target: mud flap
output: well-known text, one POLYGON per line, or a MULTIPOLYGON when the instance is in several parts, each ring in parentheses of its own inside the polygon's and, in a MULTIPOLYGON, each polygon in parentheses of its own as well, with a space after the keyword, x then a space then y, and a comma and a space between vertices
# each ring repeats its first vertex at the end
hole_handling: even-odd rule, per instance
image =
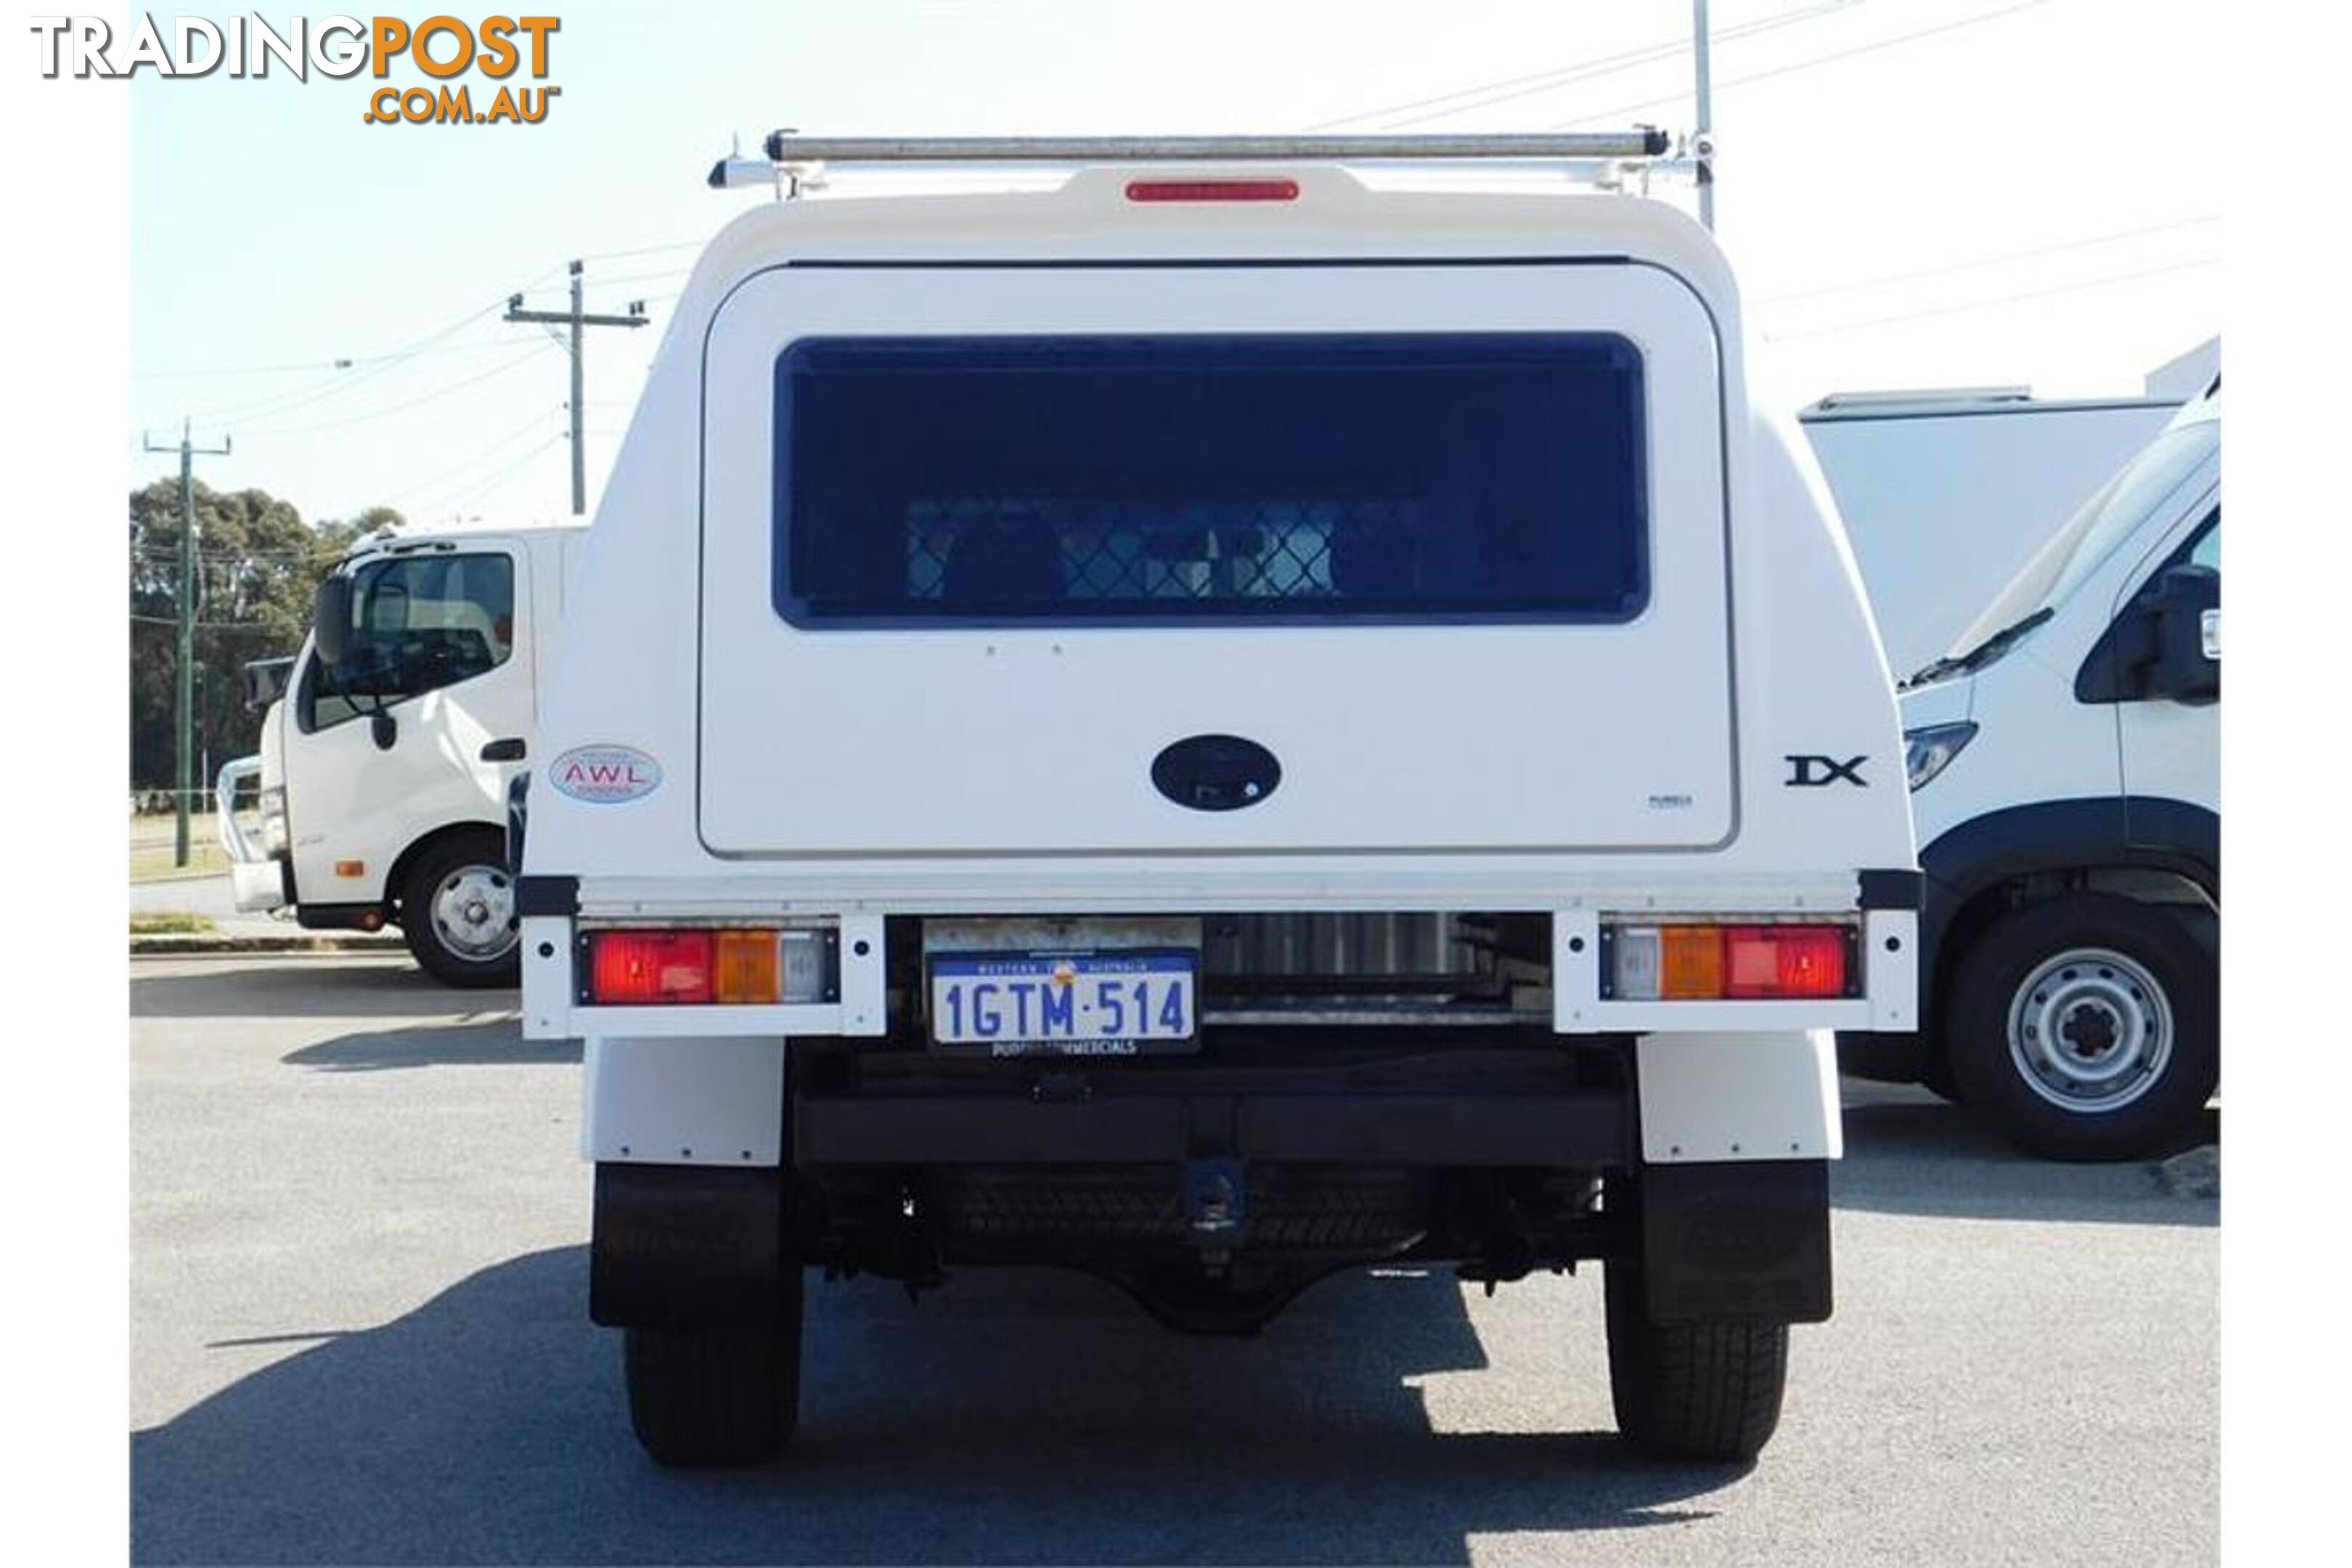
POLYGON ((1734 1320, 1793 1322, 1826 1321, 1832 1310, 1827 1161, 1791 1161, 1644 1164, 1641 1173, 1641 1235, 1649 1316, 1657 1323, 1734 1320))
POLYGON ((783 1310, 783 1173, 774 1167, 743 1169, 603 1163, 596 1166, 590 1268, 590 1316, 604 1326, 685 1328, 772 1323, 783 1310))

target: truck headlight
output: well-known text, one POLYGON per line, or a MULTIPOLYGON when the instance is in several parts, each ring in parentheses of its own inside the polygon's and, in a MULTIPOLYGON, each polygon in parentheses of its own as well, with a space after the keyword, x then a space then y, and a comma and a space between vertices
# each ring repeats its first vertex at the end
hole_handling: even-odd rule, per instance
POLYGON ((261 790, 258 795, 262 847, 266 854, 276 855, 287 847, 286 792, 281 784, 261 790))
POLYGON ((1906 731, 1906 765, 1908 788, 1915 793, 1937 775, 1976 735, 1979 726, 1973 722, 1963 721, 1928 726, 1906 731))

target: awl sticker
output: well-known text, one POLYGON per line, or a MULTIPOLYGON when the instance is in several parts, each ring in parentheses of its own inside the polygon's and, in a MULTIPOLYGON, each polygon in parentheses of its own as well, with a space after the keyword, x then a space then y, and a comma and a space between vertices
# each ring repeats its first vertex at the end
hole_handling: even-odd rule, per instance
POLYGON ((598 745, 574 748, 555 758, 550 771, 551 782, 558 791, 574 799, 595 804, 617 804, 639 799, 652 793, 662 781, 662 767, 650 754, 628 746, 598 745))

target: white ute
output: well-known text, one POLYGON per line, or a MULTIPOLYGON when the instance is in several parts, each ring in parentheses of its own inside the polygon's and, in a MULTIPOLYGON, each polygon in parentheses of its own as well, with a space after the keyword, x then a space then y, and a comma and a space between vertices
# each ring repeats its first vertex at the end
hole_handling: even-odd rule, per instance
POLYGON ((1634 136, 771 143, 714 174, 778 187, 707 247, 667 331, 589 537, 541 721, 520 865, 526 1033, 585 1038, 584 1155, 595 1164, 590 1313, 621 1329, 635 1431, 664 1463, 746 1463, 781 1447, 795 1425, 804 1271, 878 1273, 926 1289, 967 1265, 1066 1264, 1109 1278, 1173 1329, 1249 1333, 1329 1272, 1389 1260, 1451 1264, 1477 1282, 1604 1263, 1611 1381, 1623 1432, 1652 1455, 1752 1456, 1779 1420, 1789 1327, 1831 1312, 1827 1165, 1842 1152, 1832 1032, 1911 1026, 1917 885, 1892 689, 1850 556, 1794 426, 1750 403, 1738 289, 1711 237, 1671 206, 1631 194, 1665 139, 1634 136), (799 196, 817 163, 1023 161, 1029 189, 799 196), (1511 187, 1477 157, 1549 166, 1511 187))

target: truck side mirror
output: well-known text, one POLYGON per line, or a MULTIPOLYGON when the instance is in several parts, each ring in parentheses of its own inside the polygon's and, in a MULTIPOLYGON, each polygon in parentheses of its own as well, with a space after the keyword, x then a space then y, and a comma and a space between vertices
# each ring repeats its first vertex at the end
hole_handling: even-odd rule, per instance
POLYGON ((288 687, 294 660, 290 656, 247 662, 241 670, 245 692, 244 708, 248 712, 259 711, 283 697, 288 687))
POLYGON ((2145 695, 2194 704, 2218 701, 2220 691, 2219 630, 2220 575, 2213 567, 2186 563, 2167 568, 2143 591, 2142 603, 2155 621, 2155 657, 2146 674, 2145 695))
POLYGON ((352 608, 351 578, 341 574, 331 574, 320 581, 314 594, 312 618, 316 648, 321 663, 331 669, 344 663, 350 652, 352 608))
POLYGON ((398 731, 397 721, 390 711, 379 707, 369 714, 371 739, 379 751, 389 751, 396 742, 398 731))

